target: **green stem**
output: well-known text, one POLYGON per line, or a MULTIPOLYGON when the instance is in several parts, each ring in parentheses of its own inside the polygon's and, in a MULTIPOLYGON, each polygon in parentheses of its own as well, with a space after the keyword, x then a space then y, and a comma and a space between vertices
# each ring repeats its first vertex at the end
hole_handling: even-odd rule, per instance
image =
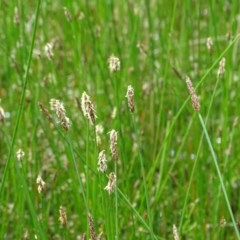
POLYGON ((228 197, 225 186, 223 180, 222 176, 218 163, 217 157, 212 145, 211 141, 208 134, 204 121, 200 113, 198 113, 198 116, 203 129, 204 134, 206 138, 208 144, 216 169, 219 179, 220 183, 225 199, 232 222, 237 236, 237 239, 240 240, 240 236, 236 222, 232 211, 228 197))
POLYGON ((20 102, 18 110, 16 122, 14 130, 13 135, 10 146, 10 148, 7 159, 3 174, 3 175, 0 186, 0 195, 2 195, 2 193, 4 185, 6 179, 6 175, 10 164, 10 160, 12 156, 15 143, 17 135, 18 130, 22 116, 23 112, 23 105, 25 98, 26 88, 27 88, 29 72, 32 59, 33 50, 35 41, 37 27, 40 10, 41 0, 38 0, 36 11, 36 15, 34 23, 33 33, 30 47, 30 51, 28 60, 27 65, 26 71, 24 76, 23 87, 21 95, 20 102))
MULTIPOLYGON (((115 238, 117 240, 118 238, 118 192, 119 191, 115 190, 115 229, 116 233, 115 238)), ((117 167, 117 160, 115 160, 115 164, 114 168, 116 169, 114 169, 116 177, 116 190, 118 186, 117 181, 118 183, 117 167)))
MULTIPOLYGON (((132 205, 125 195, 122 193, 120 189, 117 189, 117 190, 119 194, 126 203, 132 210, 136 215, 136 216, 138 219, 143 225, 146 230, 151 233, 152 231, 151 227, 149 226, 148 225, 138 212, 132 205)), ((153 233, 153 235, 154 239, 164 239, 162 238, 156 237, 153 233)))

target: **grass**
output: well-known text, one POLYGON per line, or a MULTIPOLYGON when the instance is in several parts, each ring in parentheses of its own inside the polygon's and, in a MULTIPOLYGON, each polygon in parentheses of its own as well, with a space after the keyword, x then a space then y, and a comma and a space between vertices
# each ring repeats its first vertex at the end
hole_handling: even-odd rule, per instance
POLYGON ((1 46, 0 51, 0 106, 5 112, 4 121, 0 121, 0 214, 1 218, 0 239, 72 239, 91 238, 102 233, 101 239, 177 239, 173 232, 173 224, 178 228, 179 239, 240 239, 239 228, 240 215, 239 194, 239 155, 238 140, 240 136, 238 122, 240 98, 236 92, 239 87, 239 34, 240 24, 238 18, 239 2, 211 1, 123 1, 38 1, 32 3, 15 1, 0 1, 1 46), (76 99, 80 99, 84 91, 89 95, 97 115, 96 121, 92 125, 79 108, 76 99), (59 99, 65 106, 64 116, 70 118, 71 126, 67 132, 59 123, 57 115, 50 108, 50 99, 59 99), (199 113, 194 112, 184 77, 189 76, 200 100, 201 108, 199 113), (113 129, 117 131, 117 146, 118 157, 115 161, 111 156, 109 133, 113 129), (98 172, 98 155, 103 149, 106 153, 108 169, 105 173, 98 172), (125 92, 130 84, 134 89, 135 112, 130 112, 125 92), (111 72, 108 67, 108 59, 112 54, 120 59, 120 71, 111 72), (110 194, 104 189, 108 183, 110 172, 116 175, 116 189, 110 194), (226 62, 224 75, 218 77, 219 63, 224 56, 226 62), (36 179, 40 175, 45 183, 41 194, 37 189, 36 179), (66 209, 66 225, 60 223, 59 208, 66 209), (206 47, 207 37, 212 37, 213 45, 211 53, 206 47), (49 43, 53 53, 52 57, 48 58, 45 47, 49 43), (20 162, 16 154, 20 148, 25 154, 20 162), (96 135, 96 125, 101 125, 104 130, 96 135), (94 226, 90 226, 89 214, 91 214, 94 226), (39 104, 47 110, 44 114, 39 104))

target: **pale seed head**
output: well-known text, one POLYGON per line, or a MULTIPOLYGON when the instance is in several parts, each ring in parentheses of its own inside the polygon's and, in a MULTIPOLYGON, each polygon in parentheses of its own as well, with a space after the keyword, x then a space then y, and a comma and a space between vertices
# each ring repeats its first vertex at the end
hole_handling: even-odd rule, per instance
POLYGON ((53 43, 50 42, 48 43, 44 46, 44 52, 46 57, 50 60, 52 60, 54 56, 53 51, 53 43))
POLYGON ((110 72, 115 72, 120 70, 120 59, 117 57, 113 55, 111 55, 108 59, 109 68, 110 72))
POLYGON ((98 158, 98 171, 102 173, 106 172, 107 168, 107 162, 106 157, 105 150, 103 150, 99 153, 98 158))
POLYGON ((219 64, 218 73, 217 72, 218 78, 224 77, 223 76, 225 72, 225 68, 226 60, 224 57, 220 60, 219 64))
POLYGON ((213 46, 213 42, 211 37, 208 37, 206 43, 207 48, 210 54, 212 53, 213 46))
POLYGON ((103 133, 104 129, 102 125, 101 124, 97 124, 95 127, 96 136, 96 140, 98 147, 101 143, 101 134, 103 133))
POLYGON ((220 225, 221 227, 225 227, 227 223, 226 219, 222 216, 221 220, 220 221, 220 225))
POLYGON ((40 175, 39 174, 36 180, 37 188, 38 193, 40 194, 43 190, 45 186, 45 183, 42 179, 40 175))
POLYGON ((87 92, 83 92, 81 99, 81 108, 85 117, 89 120, 92 125, 95 123, 97 116, 96 116, 94 107, 91 101, 89 96, 85 93, 87 92))
POLYGON ((114 172, 111 172, 109 175, 109 180, 107 186, 103 189, 105 190, 110 194, 114 192, 116 185, 116 176, 114 172))
POLYGON ((66 131, 68 131, 71 125, 70 119, 66 116, 66 111, 63 103, 59 100, 55 99, 51 99, 50 102, 50 106, 51 110, 55 112, 58 118, 59 122, 66 131))
POLYGON ((18 149, 18 151, 16 153, 16 157, 18 161, 22 161, 25 155, 24 151, 22 149, 18 149))
POLYGON ((4 109, 0 106, 0 123, 4 123, 5 115, 4 109))
POLYGON ((178 231, 176 225, 173 225, 173 232, 174 240, 179 240, 180 239, 178 233, 178 231))

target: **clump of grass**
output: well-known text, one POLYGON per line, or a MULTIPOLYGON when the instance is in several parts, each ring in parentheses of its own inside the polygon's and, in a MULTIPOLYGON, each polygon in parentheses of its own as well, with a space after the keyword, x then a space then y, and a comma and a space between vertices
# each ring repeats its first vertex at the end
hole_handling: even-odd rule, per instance
POLYGON ((239 131, 237 130, 239 74, 238 65, 238 3, 233 1, 227 8, 224 3, 204 2, 193 3, 189 1, 169 3, 161 1, 146 1, 141 5, 132 1, 127 4, 113 1, 83 3, 67 2, 44 2, 38 1, 36 5, 11 2, 0 4, 0 23, 5 33, 1 35, 0 102, 0 191, 1 213, 0 239, 49 239, 100 239, 101 235, 107 239, 207 239, 239 239, 238 223, 238 147, 239 131), (190 99, 194 110, 193 115, 187 104, 190 99), (184 72, 188 72, 193 82, 188 78, 184 78, 184 72), (181 81, 176 80, 171 70, 171 65, 174 72, 181 81), (190 97, 186 97, 186 84, 190 97), (86 119, 81 117, 78 107, 86 119))

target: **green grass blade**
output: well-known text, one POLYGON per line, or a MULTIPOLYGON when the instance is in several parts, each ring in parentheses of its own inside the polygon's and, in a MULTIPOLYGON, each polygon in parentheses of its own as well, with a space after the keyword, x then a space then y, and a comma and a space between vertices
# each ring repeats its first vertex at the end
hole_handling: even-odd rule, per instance
POLYGON ((230 203, 227 193, 222 176, 219 166, 217 157, 212 145, 212 143, 211 141, 207 130, 203 119, 200 113, 198 113, 198 115, 201 125, 203 129, 204 134, 208 144, 213 160, 217 173, 220 183, 224 196, 229 213, 236 233, 237 239, 240 239, 240 236, 237 224, 234 217, 230 203))

